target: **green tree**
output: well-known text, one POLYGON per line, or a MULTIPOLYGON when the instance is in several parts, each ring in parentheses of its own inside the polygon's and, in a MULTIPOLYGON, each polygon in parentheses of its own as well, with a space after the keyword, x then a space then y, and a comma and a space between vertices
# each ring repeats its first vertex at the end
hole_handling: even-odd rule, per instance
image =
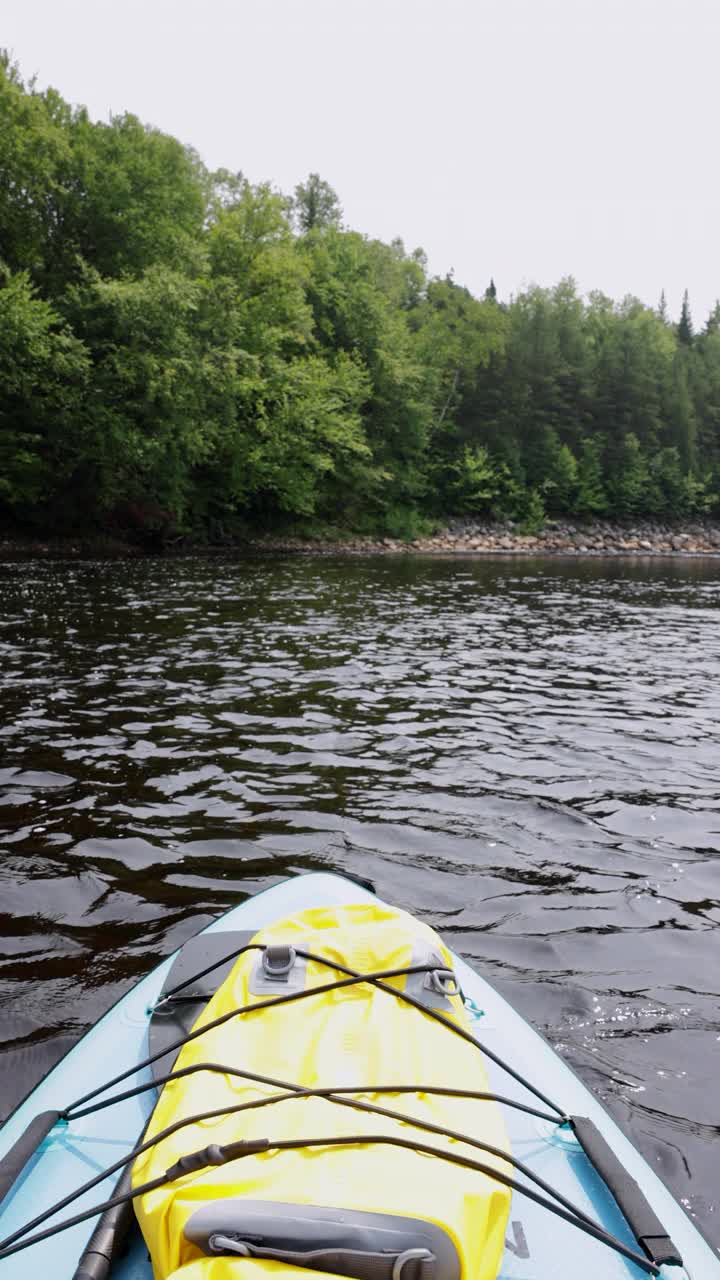
POLYGON ((720 300, 716 300, 713 308, 709 315, 704 332, 706 336, 716 333, 720 331, 720 300))
POLYGON ((297 226, 301 233, 305 234, 314 230, 330 227, 339 227, 342 216, 342 211, 338 197, 333 188, 316 173, 311 173, 305 183, 298 184, 295 189, 294 209, 297 226))
POLYGON ((683 296, 681 314, 677 329, 678 342, 686 346, 691 346, 693 338, 693 329, 690 309, 688 289, 686 289, 683 296))
POLYGON ((685 471, 695 470, 697 459, 697 422, 693 397, 692 375, 694 370, 694 352, 679 344, 671 365, 671 379, 667 407, 668 439, 678 448, 685 471))
POLYGON ((455 514, 472 513, 476 514, 488 512, 501 491, 501 485, 496 468, 486 449, 481 446, 471 446, 465 445, 460 454, 452 463, 448 464, 449 477, 444 481, 448 492, 448 505, 455 514))
POLYGON ((87 400, 92 429, 87 438, 84 462, 86 474, 92 478, 93 501, 100 512, 125 501, 157 504, 182 521, 188 508, 191 469, 208 456, 212 446, 202 409, 201 359, 193 337, 194 318, 201 299, 200 286, 168 268, 155 265, 140 278, 104 279, 88 268, 80 282, 68 293, 67 312, 93 358, 93 377, 87 400))
POLYGON ((540 532, 544 526, 545 520, 545 508, 542 496, 538 489, 531 489, 528 494, 520 530, 522 533, 534 535, 540 532))
POLYGON ((61 208, 65 190, 64 180, 71 163, 70 111, 51 90, 45 96, 36 91, 33 84, 25 87, 18 69, 6 53, 0 53, 0 243, 0 259, 13 271, 27 270, 38 284, 54 255, 63 252, 61 208))
POLYGON ((40 93, 5 56, 0 59, 0 497, 5 519, 71 524, 132 503, 189 529, 310 519, 408 533, 430 516, 464 510, 538 521, 540 504, 554 514, 700 513, 720 509, 720 303, 695 336, 686 292, 678 326, 669 323, 664 292, 655 311, 630 296, 617 303, 597 292, 583 299, 571 277, 549 290, 533 286, 501 305, 492 279, 481 299, 453 279, 428 279, 426 255, 342 229, 338 196, 314 173, 290 197, 224 169, 209 174, 193 151, 127 113, 98 124, 51 89, 40 93))
POLYGON ((425 467, 432 408, 427 396, 428 374, 410 327, 406 303, 407 265, 393 250, 355 234, 330 227, 319 237, 308 237, 301 245, 308 272, 307 297, 312 310, 316 343, 325 356, 342 351, 351 356, 366 374, 368 392, 362 410, 365 434, 373 461, 342 499, 344 510, 362 522, 381 523, 389 510, 414 506, 425 489, 425 467))
POLYGON ((638 437, 632 432, 625 437, 618 457, 616 469, 611 472, 609 483, 613 509, 622 516, 646 515, 651 508, 651 503, 649 499, 650 479, 648 464, 638 437))
POLYGON ((60 320, 49 304, 37 297, 27 273, 3 274, 0 280, 0 508, 23 523, 41 518, 54 524, 72 523, 78 513, 71 490, 84 466, 87 444, 86 393, 91 371, 87 351, 60 320))
POLYGON ((577 460, 568 445, 561 445, 557 455, 554 472, 552 477, 553 488, 547 499, 548 509, 563 513, 569 513, 575 510, 578 496, 579 484, 579 472, 577 460))
POLYGON ((608 511, 609 502, 604 482, 602 460, 603 444, 599 438, 584 437, 581 442, 580 455, 578 462, 577 485, 577 495, 575 501, 575 508, 578 514, 593 516, 604 514, 608 511))
POLYGON ((499 357, 504 347, 506 320, 503 311, 494 303, 476 300, 467 290, 447 280, 430 280, 423 301, 411 317, 417 349, 425 372, 425 396, 431 411, 429 445, 434 506, 453 511, 456 498, 457 467, 463 475, 467 460, 476 449, 484 450, 488 443, 486 417, 482 402, 483 374, 494 355, 499 357))
POLYGON ((686 514, 687 500, 687 490, 678 450, 674 447, 665 447, 651 459, 649 467, 652 490, 652 506, 655 511, 676 518, 686 514))
POLYGON ((210 183, 197 155, 173 138, 143 124, 131 113, 113 117, 108 125, 92 123, 84 110, 76 113, 67 129, 72 153, 68 177, 60 205, 63 252, 54 270, 54 288, 63 282, 56 277, 75 278, 75 262, 81 259, 105 277, 139 275, 154 264, 194 273, 200 265, 199 244, 206 215, 210 183))
POLYGON ((209 346, 225 337, 223 368, 230 373, 220 390, 222 426, 212 460, 201 468, 205 505, 221 517, 240 509, 263 521, 290 514, 306 516, 332 506, 334 494, 361 489, 374 469, 360 411, 370 392, 368 373, 354 349, 320 351, 306 294, 310 282, 311 258, 297 250, 288 220, 286 200, 265 184, 255 188, 246 183, 232 202, 217 212, 208 236, 213 312, 206 326, 209 346))

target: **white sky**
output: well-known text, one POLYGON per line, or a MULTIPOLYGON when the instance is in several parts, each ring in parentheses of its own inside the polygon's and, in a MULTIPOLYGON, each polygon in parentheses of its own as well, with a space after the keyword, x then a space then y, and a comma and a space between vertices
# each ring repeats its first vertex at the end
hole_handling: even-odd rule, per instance
POLYGON ((493 274, 502 298, 531 281, 550 284, 573 273, 583 290, 599 288, 618 298, 631 291, 653 306, 664 286, 672 313, 677 314, 687 285, 697 328, 720 293, 720 168, 717 155, 720 51, 720 0, 202 0, 0 0, 0 43, 11 50, 26 78, 33 74, 100 119, 127 109, 194 146, 209 166, 241 169, 251 181, 270 180, 287 193, 311 171, 317 171, 338 191, 349 226, 386 240, 400 234, 408 248, 424 247, 434 274, 454 269, 456 280, 480 294, 493 274))

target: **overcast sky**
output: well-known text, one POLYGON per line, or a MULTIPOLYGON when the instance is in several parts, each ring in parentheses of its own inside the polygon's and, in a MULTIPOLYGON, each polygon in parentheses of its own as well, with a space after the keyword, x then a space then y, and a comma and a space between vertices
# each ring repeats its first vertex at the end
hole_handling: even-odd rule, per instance
POLYGON ((400 235, 408 248, 424 247, 433 274, 454 270, 455 279, 479 294, 493 275, 502 298, 533 280, 547 286, 572 273, 584 291, 597 287, 618 298, 630 291, 654 306, 663 286, 675 315, 687 285, 697 327, 720 292, 720 166, 718 162, 718 68, 720 61, 720 0, 120 0, 0 0, 0 43, 12 51, 26 77, 34 74, 99 119, 127 110, 194 146, 209 166, 239 169, 252 181, 270 180, 287 193, 311 171, 317 171, 338 191, 349 226, 386 240, 400 235))

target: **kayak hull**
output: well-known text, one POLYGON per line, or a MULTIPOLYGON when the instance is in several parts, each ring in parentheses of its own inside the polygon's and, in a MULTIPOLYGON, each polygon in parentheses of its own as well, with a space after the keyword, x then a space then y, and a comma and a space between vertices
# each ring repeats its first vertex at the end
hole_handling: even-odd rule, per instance
MULTIPOLYGON (((720 1261, 657 1176, 577 1076, 499 993, 457 956, 454 967, 472 1014, 474 1035, 568 1113, 591 1118, 631 1177, 636 1180, 682 1255, 685 1268, 662 1268, 669 1280, 720 1280, 720 1261)), ((156 1095, 152 1090, 91 1115, 53 1128, 0 1208, 0 1235, 3 1239, 32 1219, 41 1218, 51 1204, 129 1153, 152 1112, 156 1095)), ((0 1160, 6 1154, 38 1113, 61 1108, 147 1057, 150 1015, 175 957, 171 956, 126 994, 55 1067, 15 1111, 0 1131, 0 1160)), ((504 1280, 555 1280, 591 1277, 600 1280, 635 1280, 645 1274, 640 1268, 515 1191, 500 1276, 504 1280)), ((612 1196, 569 1130, 507 1107, 506 1122, 514 1155, 631 1248, 638 1245, 612 1196)), ((338 875, 313 873, 282 882, 251 898, 208 926, 207 933, 253 931, 308 908, 377 900, 370 891, 338 875)), ((2 1261, 2 1280, 25 1280, 30 1276, 72 1277, 97 1219, 91 1219, 2 1261)), ((139 1232, 134 1232, 125 1253, 113 1264, 112 1280, 151 1280, 150 1262, 139 1232)), ((492 1061, 485 1059, 491 1086, 498 1094, 532 1105, 537 1100, 492 1061)), ((115 1172, 42 1227, 90 1208, 111 1196, 119 1175, 115 1172)), ((150 1068, 143 1068, 122 1084, 122 1090, 151 1080, 150 1068)))

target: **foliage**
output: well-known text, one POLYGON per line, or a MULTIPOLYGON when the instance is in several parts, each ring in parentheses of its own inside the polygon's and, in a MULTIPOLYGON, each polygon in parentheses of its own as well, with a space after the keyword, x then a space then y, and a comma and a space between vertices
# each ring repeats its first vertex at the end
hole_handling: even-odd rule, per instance
POLYGON ((83 462, 86 446, 84 399, 90 371, 88 356, 83 344, 62 324, 50 305, 37 297, 26 273, 8 274, 0 282, 0 504, 10 509, 19 521, 30 520, 44 511, 46 520, 52 512, 55 491, 70 481, 83 462))
POLYGON ((51 90, 39 92, 6 57, 0 57, 0 518, 56 528, 120 520, 167 534, 172 528, 212 537, 234 528, 285 526, 374 530, 409 539, 452 513, 512 518, 534 532, 549 515, 682 517, 720 511, 720 303, 696 332, 686 294, 677 326, 671 323, 664 293, 655 311, 629 296, 617 304, 600 292, 583 299, 571 277, 549 290, 533 286, 503 303, 492 280, 480 299, 450 278, 429 279, 424 252, 365 237, 345 227, 337 194, 313 173, 289 196, 224 169, 209 174, 193 150, 126 113, 99 124, 51 90))
POLYGON ((628 517, 640 514, 647 510, 649 483, 650 478, 648 464, 638 437, 633 433, 627 433, 618 452, 616 468, 611 475, 610 484, 610 494, 614 510, 622 517, 628 517))
POLYGON ((691 345, 693 338, 693 328, 690 308, 688 291, 685 290, 683 298, 680 318, 677 331, 678 341, 685 346, 691 345))
POLYGON ((293 205, 298 228, 301 233, 306 233, 331 226, 339 226, 342 212, 336 192, 316 173, 311 173, 305 183, 297 184, 293 205))
POLYGON ((533 535, 540 532, 544 526, 545 518, 545 508, 542 496, 537 489, 532 489, 528 495, 524 517, 520 526, 521 533, 533 535))
POLYGON ((579 515, 596 516, 607 513, 608 508, 608 499, 603 479, 602 459, 603 443, 599 438, 585 437, 581 442, 578 469, 578 486, 574 509, 579 515))
POLYGON ((459 513, 483 513, 489 510, 501 490, 497 468, 485 447, 465 445, 459 456, 449 465, 450 479, 445 481, 445 486, 450 496, 452 509, 459 513))

